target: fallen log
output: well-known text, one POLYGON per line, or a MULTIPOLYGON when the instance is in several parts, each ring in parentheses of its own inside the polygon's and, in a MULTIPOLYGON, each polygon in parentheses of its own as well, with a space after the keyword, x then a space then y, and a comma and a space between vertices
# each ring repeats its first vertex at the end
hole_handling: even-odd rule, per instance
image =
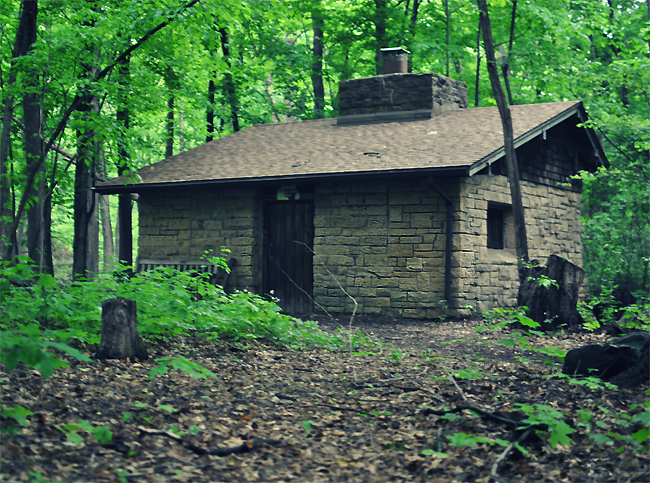
POLYGON ((633 388, 650 382, 650 333, 645 331, 637 331, 625 336, 612 340, 605 344, 596 344, 580 347, 567 352, 563 367, 563 373, 570 375, 594 376, 622 387, 633 388))

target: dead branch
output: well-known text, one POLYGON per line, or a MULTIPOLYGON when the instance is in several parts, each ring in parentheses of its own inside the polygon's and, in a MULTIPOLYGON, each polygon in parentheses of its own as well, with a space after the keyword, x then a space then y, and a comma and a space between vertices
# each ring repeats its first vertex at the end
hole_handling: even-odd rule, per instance
POLYGON ((208 450, 197 445, 169 431, 157 430, 146 428, 142 426, 138 426, 138 430, 144 433, 165 436, 177 442, 195 453, 200 455, 227 456, 233 454, 239 454, 249 452, 266 444, 274 446, 280 444, 280 441, 271 439, 256 439, 244 442, 243 444, 227 448, 219 448, 208 450))

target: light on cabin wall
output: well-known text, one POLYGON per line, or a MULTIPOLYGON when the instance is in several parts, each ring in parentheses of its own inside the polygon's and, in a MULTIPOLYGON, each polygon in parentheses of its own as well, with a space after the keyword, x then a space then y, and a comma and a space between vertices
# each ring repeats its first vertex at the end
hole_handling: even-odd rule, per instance
POLYGON ((298 200, 300 197, 300 193, 295 185, 285 185, 278 188, 277 193, 277 200, 298 200))
POLYGON ((547 139, 546 134, 546 130, 543 130, 543 140, 546 140, 547 139))

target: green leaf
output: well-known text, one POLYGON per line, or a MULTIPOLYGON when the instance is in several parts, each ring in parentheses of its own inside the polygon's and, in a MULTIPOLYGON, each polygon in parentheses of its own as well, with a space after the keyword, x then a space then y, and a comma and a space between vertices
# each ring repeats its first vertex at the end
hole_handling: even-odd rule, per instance
POLYGON ((650 429, 648 428, 641 428, 641 429, 631 435, 631 438, 635 440, 640 443, 644 443, 646 441, 650 438, 650 429))
POLYGON ((591 434, 590 433, 589 438, 594 440, 597 444, 612 443, 613 441, 610 437, 604 434, 600 433, 595 433, 597 434, 591 434))
POLYGON ((177 412, 177 410, 173 407, 172 407, 168 405, 162 404, 158 406, 161 409, 167 412, 172 413, 177 412))
POLYGON ((551 433, 550 442, 551 446, 554 450, 558 443, 560 443, 566 446, 569 446, 572 440, 567 436, 575 431, 567 424, 563 421, 561 421, 553 427, 551 433))
POLYGON ((99 426, 94 429, 94 434, 95 440, 101 444, 105 444, 111 440, 113 436, 113 434, 107 426, 99 426))
POLYGON ((33 415, 33 412, 21 406, 16 406, 16 407, 4 409, 1 415, 4 419, 13 418, 20 425, 26 427, 30 425, 30 422, 25 417, 33 415))
POLYGON ((432 455, 441 458, 446 458, 449 456, 445 453, 437 452, 431 449, 425 449, 421 451, 422 456, 423 455, 428 456, 432 455))
POLYGON ((311 425, 315 423, 314 422, 313 420, 305 420, 307 421, 302 421, 302 424, 305 431, 308 436, 311 432, 311 425))
POLYGON ((38 286, 42 288, 48 289, 56 286, 56 280, 53 275, 48 274, 40 273, 42 274, 38 274, 38 278, 37 285, 38 286))

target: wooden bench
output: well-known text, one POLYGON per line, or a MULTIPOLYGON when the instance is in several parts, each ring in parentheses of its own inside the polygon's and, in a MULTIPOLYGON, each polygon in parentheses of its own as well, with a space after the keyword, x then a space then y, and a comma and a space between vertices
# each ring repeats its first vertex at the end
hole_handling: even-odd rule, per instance
POLYGON ((236 258, 230 258, 227 263, 231 271, 230 272, 223 270, 220 266, 203 261, 166 260, 142 259, 138 258, 136 265, 136 271, 140 272, 152 270, 158 267, 170 267, 180 271, 195 271, 199 273, 207 273, 211 274, 210 279, 210 283, 220 285, 225 291, 227 286, 230 276, 232 270, 236 264, 236 258), (218 282, 221 277, 221 283, 218 282))

